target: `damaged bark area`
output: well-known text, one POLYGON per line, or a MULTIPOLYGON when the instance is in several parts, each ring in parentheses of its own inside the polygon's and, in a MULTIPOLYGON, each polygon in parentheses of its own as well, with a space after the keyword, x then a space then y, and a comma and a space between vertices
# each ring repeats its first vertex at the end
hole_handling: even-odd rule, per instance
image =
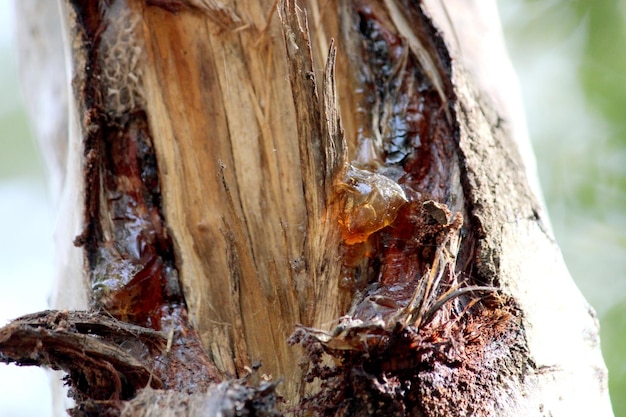
POLYGON ((97 313, 77 312, 45 311, 31 315, 20 317, 3 329, 0 336, 3 359, 12 361, 20 365, 38 365, 66 371, 68 375, 67 380, 79 402, 90 399, 119 401, 134 397, 140 387, 162 388, 167 376, 158 371, 153 373, 154 365, 161 360, 166 352, 167 335, 141 326, 134 326, 97 313))
POLYGON ((83 42, 74 54, 84 53, 84 79, 75 78, 74 85, 84 122, 85 230, 74 242, 85 250, 87 275, 91 289, 92 309, 106 313, 119 321, 168 333, 167 358, 178 358, 178 367, 159 360, 154 366, 165 366, 169 373, 161 388, 187 392, 206 391, 208 383, 220 381, 221 375, 202 346, 198 335, 191 325, 178 278, 172 243, 162 214, 158 166, 146 113, 143 90, 142 61, 143 46, 137 33, 139 21, 135 11, 122 1, 112 3, 75 1, 71 3, 79 25, 74 36, 83 42))
MULTIPOLYGON (((513 300, 499 292, 497 277, 480 275, 476 268, 480 225, 475 220, 463 183, 462 156, 458 147, 459 129, 455 116, 456 97, 453 91, 450 58, 440 37, 419 8, 387 2, 361 1, 343 5, 345 44, 351 45, 349 66, 352 79, 345 80, 354 91, 358 127, 352 161, 336 169, 330 207, 342 233, 342 265, 340 286, 352 293, 351 307, 331 331, 300 326, 289 342, 302 344, 311 360, 307 379, 321 381, 321 389, 310 397, 303 408, 317 415, 404 415, 419 416, 462 415, 497 415, 500 377, 505 369, 520 373, 507 377, 520 378, 524 367, 525 342, 520 327, 519 313, 513 300), (328 367, 327 355, 338 365, 328 367)), ((295 41, 298 53, 311 47, 289 31, 294 27, 306 32, 306 24, 296 20, 297 10, 283 8, 286 42, 295 41)), ((292 89, 298 94, 302 72, 291 71, 292 89)))
POLYGON ((246 380, 234 380, 218 383, 207 375, 206 364, 198 366, 198 359, 193 356, 198 347, 187 350, 173 346, 181 340, 190 340, 189 335, 167 333, 117 320, 108 315, 90 312, 45 311, 19 318, 0 330, 0 361, 25 366, 42 366, 67 372, 66 382, 77 405, 68 412, 72 417, 93 416, 117 416, 128 417, 151 416, 205 416, 208 409, 214 415, 239 410, 241 415, 277 416, 274 383, 263 383, 252 389, 246 380))
MULTIPOLYGON (((0 359, 7 363, 43 366, 67 372, 65 382, 76 406, 68 412, 73 416, 203 415, 237 411, 237 415, 277 415, 274 383, 247 381, 254 369, 248 368, 247 378, 220 383, 224 376, 209 356, 190 320, 179 280, 173 245, 162 211, 159 171, 146 109, 143 69, 146 61, 139 1, 68 1, 67 11, 72 21, 72 60, 77 69, 72 85, 81 120, 84 192, 84 229, 73 244, 83 248, 91 305, 90 312, 47 311, 16 319, 0 331, 0 359)), ((191 2, 185 6, 207 12, 208 6, 191 2)))
POLYGON ((73 243, 82 250, 91 311, 48 311, 20 318, 0 330, 0 361, 65 370, 75 406, 71 415, 260 415, 389 416, 516 415, 528 378, 539 373, 528 351, 523 312, 500 266, 503 226, 512 216, 541 224, 540 207, 526 183, 523 165, 498 118, 466 75, 448 32, 444 36, 431 20, 432 3, 403 0, 340 0, 335 2, 258 0, 231 2, 184 0, 61 0, 68 24, 77 137, 70 138, 82 164, 83 230, 73 243))

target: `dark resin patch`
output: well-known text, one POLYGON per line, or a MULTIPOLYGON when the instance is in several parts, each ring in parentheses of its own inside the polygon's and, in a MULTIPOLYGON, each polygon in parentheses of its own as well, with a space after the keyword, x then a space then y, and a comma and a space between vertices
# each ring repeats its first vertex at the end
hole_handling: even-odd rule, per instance
POLYGON ((476 275, 476 248, 479 233, 463 191, 458 144, 458 127, 451 119, 455 98, 452 92, 450 59, 437 34, 417 5, 406 5, 404 18, 410 21, 415 35, 436 40, 424 45, 433 60, 448 93, 443 102, 441 91, 406 39, 399 34, 391 12, 383 4, 364 0, 355 3, 350 12, 354 24, 348 36, 357 37, 360 49, 350 53, 360 99, 358 110, 365 121, 359 128, 354 159, 344 172, 358 172, 358 179, 350 181, 350 175, 340 176, 335 188, 339 205, 338 223, 343 235, 343 264, 340 286, 353 294, 352 307, 329 332, 300 326, 289 341, 294 344, 302 344, 310 359, 308 379, 321 384, 321 389, 303 403, 303 408, 327 416, 356 416, 385 415, 398 416, 491 415, 498 406, 487 387, 497 385, 496 377, 501 369, 516 357, 514 350, 524 350, 517 309, 490 280, 476 275), (402 203, 386 204, 373 184, 384 184, 391 190, 396 186, 402 191, 402 203), (328 356, 337 366, 328 366, 328 356))

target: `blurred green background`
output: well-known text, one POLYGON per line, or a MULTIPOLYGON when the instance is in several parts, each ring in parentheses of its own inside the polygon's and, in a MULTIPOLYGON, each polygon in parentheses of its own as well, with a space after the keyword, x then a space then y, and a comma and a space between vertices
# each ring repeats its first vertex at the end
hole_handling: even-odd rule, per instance
MULTIPOLYGON (((579 287, 597 311, 601 322, 602 349, 610 372, 609 381, 615 416, 626 417, 626 21, 626 0, 498 0, 509 53, 520 78, 530 135, 536 152, 541 182, 555 232, 570 270, 579 287)), ((8 0, 0 0, 0 230, 4 242, 0 248, 0 277, 5 295, 0 294, 0 321, 45 307, 45 297, 52 275, 52 222, 50 204, 45 186, 45 172, 30 133, 18 90, 17 71, 11 33, 14 24, 8 0), (15 285, 13 291, 4 285, 9 282, 15 285)), ((0 369, 0 414, 4 416, 49 415, 49 394, 36 394, 30 401, 25 397, 35 383, 46 389, 46 378, 37 370, 13 369, 2 365, 0 369)))

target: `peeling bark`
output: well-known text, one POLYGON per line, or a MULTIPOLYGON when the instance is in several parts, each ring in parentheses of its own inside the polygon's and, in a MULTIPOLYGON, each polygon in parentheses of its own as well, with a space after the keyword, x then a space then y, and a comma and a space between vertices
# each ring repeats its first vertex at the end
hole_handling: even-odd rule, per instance
POLYGON ((217 378, 213 365, 185 329, 178 329, 170 334, 116 320, 108 315, 91 312, 46 311, 19 318, 0 330, 0 360, 26 366, 37 365, 67 372, 65 383, 71 387, 70 393, 78 405, 69 413, 74 416, 111 415, 132 416, 165 415, 202 415, 207 409, 216 414, 220 411, 227 413, 239 409, 260 415, 276 415, 275 408, 274 384, 262 383, 257 389, 245 387, 245 380, 216 383, 217 378))
MULTIPOLYGON (((1 360, 66 370, 76 404, 72 415, 165 415, 224 412, 228 415, 387 415, 432 416, 463 415, 567 415, 589 403, 597 415, 609 415, 605 370, 597 347, 597 324, 567 275, 520 150, 517 120, 497 91, 477 74, 491 55, 469 40, 468 32, 482 24, 491 9, 458 2, 372 0, 324 2, 252 1, 243 3, 207 1, 124 0, 104 1, 61 0, 71 75, 70 141, 66 184, 78 186, 83 216, 74 243, 81 248, 84 274, 62 277, 87 294, 89 312, 45 312, 18 319, 0 331, 1 360), (579 361, 553 354, 566 345, 548 333, 566 310, 578 319, 561 333, 563 340, 578 345, 579 361), (572 295, 558 310, 541 297, 542 282, 557 282, 572 295), (577 383, 585 396, 573 395, 577 383)), ((504 52, 494 48, 493 64, 504 62, 504 52)), ((487 32, 484 45, 493 45, 494 32, 487 32)), ((68 301, 60 307, 86 308, 68 301)))

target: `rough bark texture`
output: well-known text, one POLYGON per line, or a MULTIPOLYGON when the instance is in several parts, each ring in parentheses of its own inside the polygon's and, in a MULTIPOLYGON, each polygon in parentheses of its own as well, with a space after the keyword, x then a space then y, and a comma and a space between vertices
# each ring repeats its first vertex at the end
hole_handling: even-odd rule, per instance
POLYGON ((70 78, 69 146, 54 146, 66 186, 62 200, 60 286, 54 298, 57 308, 90 308, 90 312, 46 312, 18 319, 0 331, 1 360, 47 366, 68 372, 76 415, 168 415, 201 413, 235 415, 392 415, 429 416, 472 415, 610 415, 604 365, 599 352, 597 322, 567 274, 532 180, 532 163, 517 102, 492 2, 379 0, 222 2, 182 0, 60 1, 70 78))

